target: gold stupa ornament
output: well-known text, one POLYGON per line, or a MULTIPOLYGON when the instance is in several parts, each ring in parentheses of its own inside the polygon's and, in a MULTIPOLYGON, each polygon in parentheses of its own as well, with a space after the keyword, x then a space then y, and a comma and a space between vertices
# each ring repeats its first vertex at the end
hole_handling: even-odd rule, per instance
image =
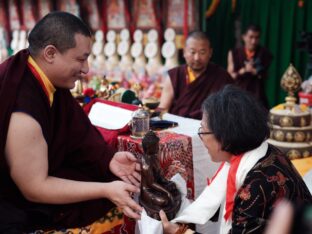
POLYGON ((302 80, 300 75, 291 63, 283 75, 281 81, 281 87, 289 94, 285 99, 286 102, 273 107, 270 111, 269 125, 270 127, 270 139, 267 141, 281 150, 291 159, 293 159, 312 156, 312 134, 311 115, 308 107, 304 105, 300 105, 296 104, 296 100, 295 93, 300 89, 302 80))
POLYGON ((302 81, 300 74, 298 72, 295 67, 291 64, 290 64, 283 75, 281 81, 281 86, 288 94, 288 95, 285 99, 286 103, 285 104, 285 108, 292 109, 294 108, 296 101, 295 92, 296 92, 300 89, 302 81))

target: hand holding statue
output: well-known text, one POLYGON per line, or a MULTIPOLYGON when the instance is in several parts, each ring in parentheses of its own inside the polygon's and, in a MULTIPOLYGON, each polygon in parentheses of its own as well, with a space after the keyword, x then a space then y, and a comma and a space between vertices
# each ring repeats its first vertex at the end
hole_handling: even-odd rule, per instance
POLYGON ((138 187, 140 186, 141 178, 140 170, 141 170, 140 164, 135 156, 129 152, 117 152, 112 159, 109 166, 111 172, 120 178, 127 183, 132 184, 138 187))

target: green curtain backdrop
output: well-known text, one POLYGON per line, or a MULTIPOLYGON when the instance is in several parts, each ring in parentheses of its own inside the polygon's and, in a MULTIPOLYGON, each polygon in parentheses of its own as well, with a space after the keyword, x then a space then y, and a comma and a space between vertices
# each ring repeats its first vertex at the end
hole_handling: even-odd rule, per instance
POLYGON ((212 1, 213 0, 204 0, 202 4, 202 30, 206 32, 210 38, 213 49, 212 61, 220 65, 226 66, 227 54, 228 50, 232 48, 235 43, 234 30, 234 15, 232 12, 231 1, 225 0, 220 0, 220 3, 216 11, 212 17, 206 20, 205 13, 212 1))
POLYGON ((260 25, 262 29, 261 44, 266 47, 272 52, 274 59, 269 70, 269 75, 266 84, 266 92, 271 106, 284 102, 285 93, 280 87, 280 80, 283 74, 291 62, 295 66, 303 78, 307 78, 306 69, 307 57, 307 52, 301 51, 297 48, 296 43, 299 39, 302 31, 312 32, 312 0, 303 0, 303 5, 301 8, 298 4, 299 0, 237 0, 237 6, 233 13, 231 8, 232 0, 221 0, 217 10, 213 16, 208 19, 205 18, 204 13, 212 1, 207 0, 203 5, 202 19, 202 29, 210 35, 214 48, 215 56, 212 58, 214 62, 226 67, 226 58, 228 49, 235 45, 234 32, 234 21, 238 19, 241 23, 241 27, 243 31, 249 23, 254 23, 260 25))

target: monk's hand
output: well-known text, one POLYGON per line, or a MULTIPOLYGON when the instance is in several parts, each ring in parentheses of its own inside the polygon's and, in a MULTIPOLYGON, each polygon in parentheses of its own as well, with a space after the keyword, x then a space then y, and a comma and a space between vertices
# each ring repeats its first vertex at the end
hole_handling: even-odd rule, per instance
POLYGON ((132 153, 128 152, 117 152, 112 159, 109 166, 111 172, 120 178, 127 183, 132 184, 138 187, 140 186, 141 177, 140 170, 141 166, 138 160, 132 153))
POLYGON ((164 232, 164 234, 174 234, 179 230, 179 226, 178 224, 169 222, 165 213, 162 209, 159 213, 161 221, 163 226, 164 232))
POLYGON ((252 73, 254 75, 258 74, 257 73, 257 71, 254 66, 254 62, 252 60, 250 61, 245 63, 245 68, 246 72, 252 73))
POLYGON ((122 210, 125 215, 131 218, 138 219, 140 219, 143 208, 134 200, 133 201, 132 194, 135 193, 139 193, 139 189, 135 186, 124 182, 122 181, 115 181, 110 183, 109 184, 107 188, 109 192, 108 198, 118 207, 122 210))

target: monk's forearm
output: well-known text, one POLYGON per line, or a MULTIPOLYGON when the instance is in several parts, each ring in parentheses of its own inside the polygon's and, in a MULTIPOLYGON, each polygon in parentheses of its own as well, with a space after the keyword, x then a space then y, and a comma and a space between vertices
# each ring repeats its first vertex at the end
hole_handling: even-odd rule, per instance
POLYGON ((76 181, 70 180, 54 177, 48 177, 44 180, 31 184, 27 188, 22 191, 25 198, 33 202, 51 204, 65 204, 79 202, 89 200, 109 197, 108 193, 110 185, 110 183, 86 182, 76 181))

